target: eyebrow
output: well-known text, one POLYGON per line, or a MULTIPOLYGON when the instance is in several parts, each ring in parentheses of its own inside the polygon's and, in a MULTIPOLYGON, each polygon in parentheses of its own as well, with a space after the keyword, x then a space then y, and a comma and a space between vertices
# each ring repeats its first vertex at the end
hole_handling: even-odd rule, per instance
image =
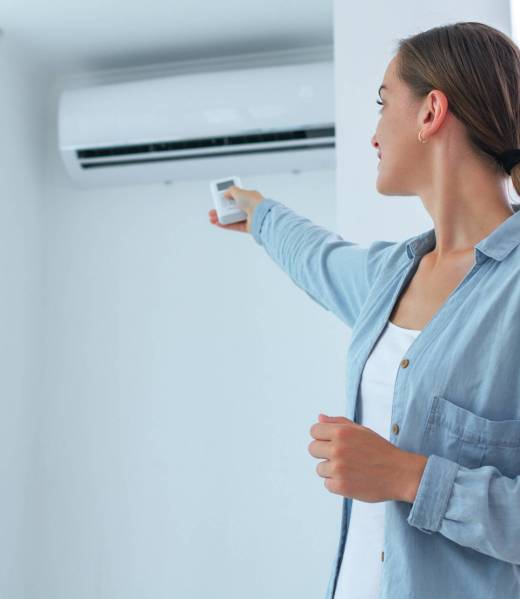
POLYGON ((378 95, 380 96, 381 95, 380 91, 381 93, 381 89, 387 89, 387 88, 384 84, 382 85, 381 85, 378 91, 378 95))

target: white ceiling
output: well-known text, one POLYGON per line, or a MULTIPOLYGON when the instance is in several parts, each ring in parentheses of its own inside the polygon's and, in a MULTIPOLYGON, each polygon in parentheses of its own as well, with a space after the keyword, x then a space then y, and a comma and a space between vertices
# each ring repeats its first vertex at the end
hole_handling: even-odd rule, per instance
POLYGON ((76 72, 137 67, 153 64, 290 49, 333 44, 333 0, 256 0, 252 3, 241 0, 223 0, 216 2, 209 0, 146 0, 142 3, 125 0, 52 0, 0 0, 0 26, 5 38, 9 37, 33 55, 35 60, 48 64, 51 70, 61 76, 76 72))

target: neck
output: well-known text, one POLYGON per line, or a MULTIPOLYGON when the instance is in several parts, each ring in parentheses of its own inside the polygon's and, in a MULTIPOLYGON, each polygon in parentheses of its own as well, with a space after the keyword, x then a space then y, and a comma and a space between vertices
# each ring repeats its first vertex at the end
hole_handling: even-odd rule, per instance
POLYGON ((487 165, 483 166, 479 159, 469 155, 463 156, 456 161, 449 155, 440 152, 432 157, 431 175, 431 184, 419 194, 424 205, 433 220, 436 238, 436 246, 431 254, 438 260, 463 256, 474 252, 474 246, 514 213, 507 195, 507 180, 505 176, 493 172, 487 165))

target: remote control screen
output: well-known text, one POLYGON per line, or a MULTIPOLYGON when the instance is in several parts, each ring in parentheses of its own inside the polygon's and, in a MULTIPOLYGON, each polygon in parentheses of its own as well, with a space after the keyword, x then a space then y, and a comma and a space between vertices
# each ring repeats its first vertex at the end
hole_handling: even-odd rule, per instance
POLYGON ((217 190, 219 191, 224 190, 233 185, 234 184, 233 180, 230 180, 218 183, 217 184, 217 190))

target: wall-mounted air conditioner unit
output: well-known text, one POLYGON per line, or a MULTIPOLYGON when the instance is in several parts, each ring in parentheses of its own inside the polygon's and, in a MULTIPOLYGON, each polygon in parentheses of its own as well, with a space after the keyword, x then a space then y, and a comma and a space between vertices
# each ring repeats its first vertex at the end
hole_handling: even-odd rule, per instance
POLYGON ((82 187, 133 184, 191 179, 213 179, 232 174, 243 176, 297 170, 335 169, 334 85, 332 61, 187 74, 71 90, 62 93, 59 104, 59 148, 70 177, 82 187))

